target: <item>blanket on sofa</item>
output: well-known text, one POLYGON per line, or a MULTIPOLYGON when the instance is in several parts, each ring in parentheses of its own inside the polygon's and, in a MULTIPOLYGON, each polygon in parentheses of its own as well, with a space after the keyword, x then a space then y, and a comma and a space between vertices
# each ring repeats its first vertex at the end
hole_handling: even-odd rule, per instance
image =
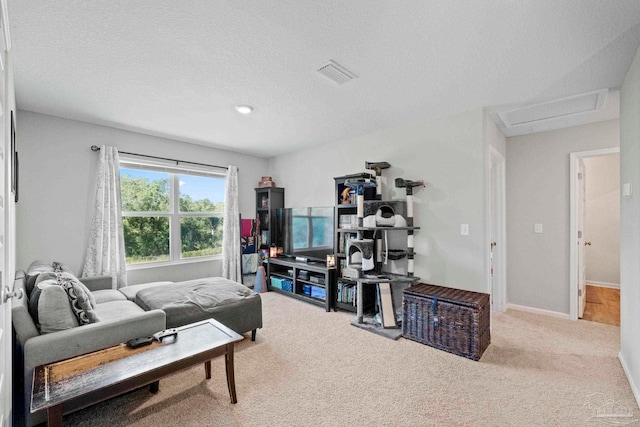
POLYGON ((180 326, 209 318, 213 318, 235 330, 234 325, 240 319, 227 320, 229 314, 233 312, 234 317, 242 317, 242 307, 255 304, 260 305, 259 295, 243 285, 221 277, 211 277, 181 282, 177 282, 170 286, 161 286, 144 289, 139 291, 136 296, 136 303, 145 310, 160 309, 166 313, 167 319, 167 328, 180 326))

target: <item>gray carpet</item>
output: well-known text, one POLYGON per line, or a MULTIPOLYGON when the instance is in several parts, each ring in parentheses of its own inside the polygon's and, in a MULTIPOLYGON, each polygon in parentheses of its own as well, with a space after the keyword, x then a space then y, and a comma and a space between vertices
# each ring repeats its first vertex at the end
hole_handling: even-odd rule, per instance
POLYGON ((139 390, 67 416, 63 422, 68 426, 312 426, 400 425, 405 426, 457 425, 500 426, 560 425, 564 426, 605 425, 608 421, 640 423, 640 413, 617 357, 619 349, 619 327, 584 321, 577 322, 515 311, 492 315, 492 343, 480 361, 476 362, 405 339, 394 341, 350 326, 352 315, 347 313, 326 313, 323 309, 273 293, 263 294, 264 327, 258 334, 256 343, 246 339, 238 345, 235 358, 238 404, 230 405, 222 359, 213 360, 213 379, 204 381, 204 367, 198 366, 162 380, 159 394, 152 395, 146 390, 139 390), (606 417, 625 413, 625 417, 606 417))

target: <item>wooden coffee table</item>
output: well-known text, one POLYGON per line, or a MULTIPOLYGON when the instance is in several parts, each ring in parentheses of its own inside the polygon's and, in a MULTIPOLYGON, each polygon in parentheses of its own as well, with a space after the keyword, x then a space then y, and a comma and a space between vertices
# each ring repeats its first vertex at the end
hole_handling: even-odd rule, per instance
POLYGON ((211 359, 225 355, 227 381, 231 402, 237 403, 234 373, 234 344, 244 338, 215 320, 210 319, 178 328, 177 339, 165 338, 162 343, 155 340, 151 345, 132 349, 123 344, 92 353, 34 368, 31 412, 47 409, 47 422, 49 426, 62 426, 63 404, 71 399, 77 399, 78 409, 83 408, 126 392, 150 384, 152 392, 157 392, 159 379, 199 363, 204 363, 206 379, 211 379, 211 359))

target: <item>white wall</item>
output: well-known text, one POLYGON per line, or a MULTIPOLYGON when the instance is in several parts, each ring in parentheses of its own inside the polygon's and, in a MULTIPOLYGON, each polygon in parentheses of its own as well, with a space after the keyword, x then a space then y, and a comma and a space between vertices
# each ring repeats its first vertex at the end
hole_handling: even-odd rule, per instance
POLYGON ((485 274, 487 249, 485 206, 486 202, 484 120, 482 108, 446 117, 420 121, 270 159, 269 171, 278 185, 285 188, 285 202, 289 207, 334 205, 334 177, 364 171, 365 161, 388 161, 392 167, 383 171, 386 182, 383 186, 383 200, 406 199, 405 191, 394 187, 393 181, 397 177, 413 180, 425 179, 427 187, 415 192, 415 224, 421 227, 415 238, 415 274, 427 282, 488 293, 488 282, 485 274), (460 236, 460 223, 470 224, 470 236, 460 236))
POLYGON ((640 108, 640 52, 637 52, 621 88, 620 123, 621 141, 620 145, 621 167, 621 184, 630 183, 633 191, 632 198, 621 198, 621 247, 620 270, 621 302, 621 345, 620 358, 637 401, 640 405, 640 334, 640 311, 637 306, 640 298, 640 166, 640 108))
MULTIPOLYGON (((177 141, 23 111, 18 111, 17 142, 20 159, 20 198, 17 208, 17 267, 25 270, 33 259, 55 260, 67 263, 76 273, 80 273, 84 259, 95 188, 95 173, 99 155, 89 149, 91 145, 113 145, 124 151, 226 166, 232 164, 239 167, 240 211, 243 217, 255 217, 255 188, 262 175, 266 175, 267 159, 259 158, 177 141)), ((221 261, 188 264, 178 267, 152 268, 130 271, 128 275, 129 283, 134 284, 154 280, 181 280, 221 274, 221 261)))
POLYGON ((584 158, 585 168, 585 233, 585 240, 592 243, 585 248, 586 279, 588 283, 619 287, 620 273, 620 154, 584 158))
POLYGON ((561 313, 569 315, 569 153, 604 148, 619 146, 619 121, 613 120, 558 130, 507 138, 507 179, 507 275, 509 303, 561 313), (535 234, 533 226, 537 223, 543 224, 543 234, 535 234))

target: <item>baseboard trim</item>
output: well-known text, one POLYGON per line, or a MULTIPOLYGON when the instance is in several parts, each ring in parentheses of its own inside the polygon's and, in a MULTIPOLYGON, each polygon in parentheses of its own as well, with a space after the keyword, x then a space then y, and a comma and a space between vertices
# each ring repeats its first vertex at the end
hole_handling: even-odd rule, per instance
POLYGON ((587 284, 590 285, 601 287, 609 288, 620 289, 620 284, 606 282, 590 281, 587 280, 587 284))
POLYGON ((626 377, 631 388, 635 398, 638 406, 640 407, 640 391, 634 382, 632 377, 630 374, 627 363, 626 363, 622 352, 619 352, 618 357, 626 377))
POLYGON ((570 314, 563 313, 542 309, 508 303, 505 308, 506 310, 511 309, 528 312, 532 313, 545 315, 554 317, 566 319, 570 319, 570 314))

